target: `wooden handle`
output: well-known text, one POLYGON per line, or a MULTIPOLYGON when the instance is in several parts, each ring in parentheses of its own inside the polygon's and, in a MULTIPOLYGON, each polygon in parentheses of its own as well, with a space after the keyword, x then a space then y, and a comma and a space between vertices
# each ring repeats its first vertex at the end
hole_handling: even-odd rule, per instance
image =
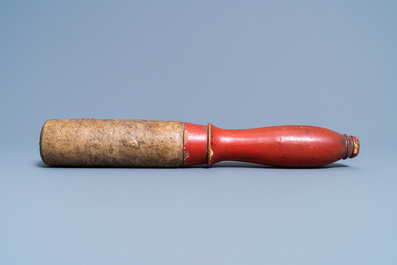
POLYGON ((275 126, 252 129, 236 130, 221 129, 211 124, 207 126, 175 121, 114 120, 80 119, 69 119, 65 120, 49 120, 43 126, 40 138, 40 153, 44 163, 54 166, 94 166, 117 167, 175 167, 205 164, 209 167, 215 163, 222 161, 242 161, 282 167, 316 167, 326 165, 342 159, 352 158, 358 155, 360 145, 358 139, 353 136, 343 135, 324 128, 309 126, 275 126))
POLYGON ((185 144, 184 165, 187 166, 206 163, 209 167, 215 163, 222 161, 242 161, 282 167, 317 167, 329 164, 342 159, 352 158, 358 155, 360 145, 358 139, 353 136, 343 135, 327 129, 313 126, 277 126, 240 130, 231 130, 221 129, 209 123, 208 127, 185 123, 185 144), (206 156, 204 156, 204 150, 206 150, 206 156), (203 148, 206 143, 207 147, 203 148))

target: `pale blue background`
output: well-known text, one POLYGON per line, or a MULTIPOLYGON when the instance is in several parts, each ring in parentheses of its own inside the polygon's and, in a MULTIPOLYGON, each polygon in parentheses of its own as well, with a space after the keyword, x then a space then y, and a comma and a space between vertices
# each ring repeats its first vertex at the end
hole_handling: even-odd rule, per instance
POLYGON ((397 182, 395 149, 397 81, 397 1, 388 1, 0 1, 0 264, 342 264, 397 264, 397 182), (363 149, 357 158, 318 169, 282 169, 227 162, 213 168, 159 169, 120 169, 48 168, 41 163, 37 146, 42 123, 51 118, 125 118, 187 121, 202 124, 209 122, 224 128, 248 128, 282 124, 304 124, 320 126, 359 137, 363 149))

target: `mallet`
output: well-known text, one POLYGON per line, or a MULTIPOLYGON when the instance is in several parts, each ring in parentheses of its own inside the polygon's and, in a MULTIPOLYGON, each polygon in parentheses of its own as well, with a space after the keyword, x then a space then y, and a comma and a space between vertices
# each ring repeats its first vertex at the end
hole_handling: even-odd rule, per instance
POLYGON ((215 163, 222 161, 242 161, 282 167, 317 167, 329 164, 342 159, 352 158, 358 155, 360 146, 359 142, 356 137, 338 133, 321 127, 292 125, 264 127, 252 129, 232 130, 223 129, 216 127, 210 123, 206 126, 186 122, 172 121, 127 120, 117 119, 101 120, 95 119, 61 119, 47 121, 42 128, 40 139, 40 152, 43 162, 52 166, 93 167, 184 167, 205 164, 209 167, 215 163))

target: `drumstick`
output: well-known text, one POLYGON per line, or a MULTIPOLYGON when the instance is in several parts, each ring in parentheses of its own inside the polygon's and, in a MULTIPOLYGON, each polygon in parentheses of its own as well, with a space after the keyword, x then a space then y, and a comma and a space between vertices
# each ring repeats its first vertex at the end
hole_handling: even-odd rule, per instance
POLYGON ((329 164, 342 159, 353 158, 359 154, 360 143, 356 137, 338 133, 321 127, 292 125, 266 127, 251 129, 231 130, 218 128, 210 123, 206 126, 186 122, 172 121, 128 120, 116 119, 102 120, 96 119, 60 119, 48 120, 43 126, 40 138, 40 152, 43 162, 52 166, 93 167, 184 167, 205 164, 209 167, 215 163, 222 161, 241 161, 281 167, 317 167, 329 164))

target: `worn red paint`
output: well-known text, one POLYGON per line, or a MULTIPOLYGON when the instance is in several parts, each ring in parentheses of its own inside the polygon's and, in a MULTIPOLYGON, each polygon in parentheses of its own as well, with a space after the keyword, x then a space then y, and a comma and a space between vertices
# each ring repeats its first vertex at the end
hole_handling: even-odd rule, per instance
POLYGON ((359 143, 357 137, 351 136, 343 135, 327 129, 313 126, 275 126, 252 129, 236 130, 228 130, 219 128, 208 123, 208 127, 200 125, 185 123, 185 166, 201 164, 207 163, 208 167, 220 161, 240 161, 285 167, 316 167, 326 165, 342 159, 355 157, 358 153, 359 149, 359 143))
POLYGON ((190 166, 203 164, 207 163, 207 127, 203 125, 199 125, 185 122, 184 125, 184 166, 190 166))

